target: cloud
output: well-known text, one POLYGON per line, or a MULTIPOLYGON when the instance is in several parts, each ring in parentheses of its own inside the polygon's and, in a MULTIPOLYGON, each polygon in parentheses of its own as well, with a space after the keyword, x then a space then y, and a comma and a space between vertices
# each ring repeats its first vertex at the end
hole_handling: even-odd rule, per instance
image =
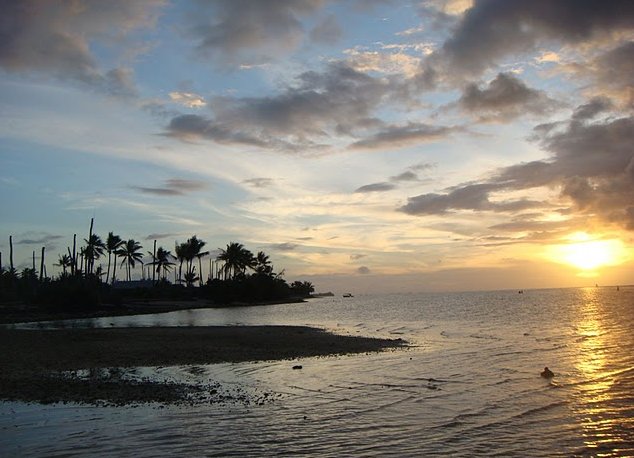
POLYGON ((356 260, 361 259, 367 256, 368 255, 362 254, 354 254, 349 256, 351 260, 356 260))
POLYGON ((599 114, 608 110, 613 107, 611 100, 605 97, 597 97, 593 98, 585 104, 580 106, 575 110, 573 114, 572 119, 576 121, 584 121, 592 119, 599 114))
POLYGON ((408 203, 399 209, 405 213, 415 215, 439 215, 444 214, 451 210, 463 210, 505 212, 516 212, 531 208, 545 206, 540 202, 523 199, 498 202, 490 200, 489 196, 493 191, 501 189, 501 185, 489 183, 479 183, 457 187, 446 194, 430 193, 408 198, 408 203))
POLYGON ((24 238, 14 243, 17 245, 40 245, 44 244, 45 245, 53 241, 63 238, 63 236, 59 235, 51 235, 47 234, 37 238, 24 238))
POLYGON ((318 142, 325 141, 336 135, 354 135, 384 124, 371 115, 391 91, 390 83, 382 79, 374 78, 351 68, 343 62, 331 62, 323 72, 308 71, 300 75, 295 85, 287 88, 277 95, 261 97, 218 97, 212 100, 210 105, 215 116, 181 115, 173 118, 167 127, 166 135, 189 141, 204 139, 226 144, 239 144, 271 149, 290 151, 302 151, 329 146, 318 142))
POLYGON ((372 273, 371 272, 369 268, 365 266, 361 266, 356 269, 356 273, 364 275, 372 273))
POLYGON ((619 105, 627 109, 634 109, 634 41, 628 41, 593 57, 581 63, 574 63, 566 66, 566 70, 581 78, 591 82, 590 86, 585 91, 595 95, 605 95, 617 101, 619 105))
POLYGON ((298 245, 293 243, 285 242, 286 243, 272 244, 270 245, 271 249, 279 251, 294 251, 297 247, 298 249, 298 245))
POLYGON ((270 178, 266 178, 260 177, 262 178, 253 178, 244 180, 243 183, 255 188, 264 188, 272 186, 274 184, 274 180, 270 178))
POLYGON ((176 91, 169 93, 170 99, 174 102, 189 108, 201 108, 206 106, 206 102, 204 98, 196 93, 176 91))
POLYGON ((394 189, 397 187, 393 184, 385 182, 380 183, 375 183, 362 186, 358 188, 353 192, 358 193, 381 192, 389 191, 394 189))
POLYGON ((195 180, 179 179, 167 179, 162 187, 152 187, 132 186, 130 187, 143 193, 161 196, 181 196, 191 192, 198 191, 206 188, 207 184, 204 182, 195 180))
POLYGON ((398 175, 390 177, 390 181, 394 182, 413 181, 418 181, 419 179, 418 175, 412 171, 408 170, 398 175))
POLYGON ((427 83, 439 77, 464 78, 478 76, 488 68, 496 66, 500 60, 508 56, 524 53, 535 50, 537 46, 546 42, 556 42, 566 45, 585 43, 634 27, 634 3, 628 0, 615 0, 608 2, 596 0, 517 0, 510 2, 506 0, 474 1, 473 7, 466 11, 450 36, 439 51, 433 55, 426 68, 420 75, 421 80, 427 79, 427 83))
POLYGON ((444 138, 461 129, 456 127, 434 126, 422 123, 409 123, 406 125, 396 125, 390 126, 368 137, 351 144, 349 148, 356 149, 375 149, 400 148, 420 143, 436 141, 444 138))
POLYGON ((311 41, 328 45, 332 45, 338 42, 343 35, 343 32, 335 16, 330 14, 321 21, 311 30, 310 35, 311 41))
POLYGON ((461 109, 483 122, 493 121, 500 122, 506 122, 528 113, 535 114, 545 114, 555 109, 555 102, 546 96, 544 92, 529 88, 520 80, 511 74, 507 73, 499 73, 484 89, 480 89, 476 84, 468 84, 457 104, 461 109))
POLYGON ((511 213, 531 208, 547 207, 548 204, 524 199, 505 201, 495 201, 490 198, 495 192, 522 191, 543 187, 559 190, 562 206, 567 202, 570 207, 559 211, 576 215, 584 215, 588 218, 598 218, 605 223, 618 225, 628 229, 634 229, 634 153, 631 146, 634 142, 634 117, 609 118, 593 122, 587 119, 606 107, 604 101, 595 100, 576 109, 569 122, 537 127, 535 137, 543 149, 551 155, 548 159, 513 165, 499 169, 493 173, 489 179, 478 183, 469 183, 449 189, 443 194, 425 194, 409 198, 407 203, 399 210, 412 215, 426 215, 443 214, 452 210, 469 210, 507 212, 511 213))
POLYGON ((154 25, 160 8, 165 2, 161 0, 144 0, 132 2, 117 0, 107 2, 77 1, 59 1, 45 2, 34 0, 26 0, 18 2, 3 2, 2 13, 3 17, 0 21, 0 67, 9 72, 20 73, 34 72, 63 80, 79 83, 97 91, 119 96, 129 96, 135 93, 131 69, 122 67, 106 71, 101 69, 96 57, 91 51, 93 42, 120 41, 134 30, 154 25))
POLYGON ((152 233, 145 237, 145 240, 154 240, 166 238, 175 236, 177 234, 169 233, 152 233))
POLYGON ((300 18, 314 13, 320 9, 324 3, 322 0, 278 0, 272 5, 268 2, 255 2, 247 0, 219 0, 214 2, 199 2, 189 16, 190 25, 185 34, 195 40, 198 53, 204 57, 208 57, 225 65, 237 67, 241 64, 259 64, 279 58, 292 52, 302 43, 305 33, 300 18))

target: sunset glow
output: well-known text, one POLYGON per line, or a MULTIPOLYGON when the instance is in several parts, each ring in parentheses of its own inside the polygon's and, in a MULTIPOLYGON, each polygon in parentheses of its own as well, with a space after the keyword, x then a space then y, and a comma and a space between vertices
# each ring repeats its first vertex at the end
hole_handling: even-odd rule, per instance
POLYGON ((196 234, 214 250, 235 239, 254 251, 265 250, 290 280, 307 277, 323 290, 402 291, 528 287, 587 286, 579 272, 602 277, 590 283, 631 283, 634 216, 632 71, 634 32, 627 16, 632 2, 550 2, 450 0, 325 2, 308 0, 270 2, 172 1, 167 0, 46 2, 29 0, 8 3, 2 12, 9 25, 0 52, 0 143, 1 254, 7 259, 9 235, 14 236, 14 256, 19 269, 31 265, 33 253, 45 246, 52 262, 70 246, 75 232, 86 238, 91 216, 100 237, 111 231, 142 242, 144 254, 154 241, 168 249, 196 234), (569 238, 584 231, 587 240, 569 238))

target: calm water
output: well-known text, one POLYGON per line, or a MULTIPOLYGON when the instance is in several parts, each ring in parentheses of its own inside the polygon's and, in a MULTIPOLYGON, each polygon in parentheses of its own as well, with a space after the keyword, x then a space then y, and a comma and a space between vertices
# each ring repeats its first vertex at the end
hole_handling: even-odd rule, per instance
POLYGON ((349 334, 401 337, 416 345, 413 349, 379 354, 303 359, 301 371, 291 370, 292 362, 252 363, 149 369, 155 376, 197 382, 220 381, 226 389, 253 393, 275 393, 275 401, 261 405, 202 405, 194 407, 166 407, 150 406, 115 408, 65 405, 43 406, 9 403, 0 404, 0 456, 140 455, 251 456, 284 455, 303 456, 634 456, 634 287, 601 288, 463 293, 322 298, 303 304, 221 310, 196 310, 149 316, 96 319, 72 324, 97 326, 243 324, 310 324, 349 334), (546 365, 557 374, 551 383, 538 375, 546 365))

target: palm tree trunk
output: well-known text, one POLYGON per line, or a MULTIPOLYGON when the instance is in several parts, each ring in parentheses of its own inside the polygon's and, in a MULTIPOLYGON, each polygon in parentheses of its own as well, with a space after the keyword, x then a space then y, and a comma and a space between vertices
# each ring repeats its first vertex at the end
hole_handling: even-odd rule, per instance
POLYGON ((201 256, 198 257, 199 265, 199 286, 202 287, 203 285, 202 265, 201 260, 201 256))
POLYGON ((110 273, 111 259, 111 252, 109 249, 108 254, 108 264, 106 278, 106 284, 107 284, 110 277, 110 273))
MULTIPOLYGON (((87 275, 92 272, 92 265, 94 261, 95 260, 91 259, 93 257, 94 253, 90 253, 91 258, 86 257, 86 270, 85 275, 87 275)), ((93 228, 94 218, 91 218, 89 233, 88 243, 89 247, 92 240, 92 234, 93 228)), ((94 252, 94 247, 92 249, 94 252)))
POLYGON ((44 262, 45 252, 45 247, 42 247, 41 252, 40 271, 39 281, 42 282, 42 281, 44 277, 44 272, 45 266, 44 262))
POLYGON ((13 248, 12 237, 10 234, 9 238, 10 248, 10 269, 12 273, 14 269, 13 256, 13 248))
MULTIPOLYGON (((155 238, 153 246, 153 262, 156 262, 156 246, 157 242, 155 238)), ((156 283, 155 272, 155 267, 153 267, 152 280, 154 285, 156 283)))
POLYGON ((76 260, 76 234, 74 234, 73 239, 73 246, 72 257, 71 274, 74 276, 76 273, 76 269, 77 265, 76 260))

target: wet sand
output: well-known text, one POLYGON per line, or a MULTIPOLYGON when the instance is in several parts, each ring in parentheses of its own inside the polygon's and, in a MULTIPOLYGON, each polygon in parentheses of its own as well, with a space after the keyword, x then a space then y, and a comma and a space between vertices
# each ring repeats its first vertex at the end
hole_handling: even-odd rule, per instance
POLYGON ((406 342, 402 340, 337 335, 315 328, 295 326, 214 326, 181 328, 171 327, 55 330, 24 330, 0 329, 0 368, 0 399, 33 402, 78 402, 114 404, 118 405, 139 402, 154 402, 167 403, 197 400, 219 402, 218 385, 195 386, 175 383, 161 383, 150 380, 127 380, 110 374, 116 372, 102 369, 206 364, 249 361, 288 360, 308 357, 373 352, 405 346, 406 342), (73 371, 88 369, 98 375, 88 378, 79 377, 73 371))

